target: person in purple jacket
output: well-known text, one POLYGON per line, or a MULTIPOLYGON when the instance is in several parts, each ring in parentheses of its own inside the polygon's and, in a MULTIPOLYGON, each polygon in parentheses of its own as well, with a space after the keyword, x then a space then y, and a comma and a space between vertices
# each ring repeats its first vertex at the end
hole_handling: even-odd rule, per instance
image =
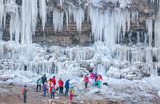
POLYGON ((46 96, 46 91, 48 90, 46 82, 43 84, 44 97, 46 96))
POLYGON ((93 76, 96 82, 97 77, 98 77, 96 72, 94 75, 93 73, 93 76))

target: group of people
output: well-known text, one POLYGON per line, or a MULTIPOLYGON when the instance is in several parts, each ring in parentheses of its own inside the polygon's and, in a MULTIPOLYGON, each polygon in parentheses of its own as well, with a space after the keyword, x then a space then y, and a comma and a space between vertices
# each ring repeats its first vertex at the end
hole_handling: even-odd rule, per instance
POLYGON ((100 88, 100 84, 101 80, 103 80, 101 75, 97 73, 94 74, 93 71, 90 75, 91 82, 90 83, 89 79, 87 75, 84 76, 85 88, 86 90, 87 88, 88 83, 89 83, 95 86, 96 85, 98 84, 98 88, 100 88))
MULTIPOLYGON (((44 97, 46 97, 46 93, 51 93, 51 99, 54 99, 56 90, 58 90, 58 89, 55 88, 56 84, 56 80, 54 75, 52 79, 51 77, 48 81, 45 73, 42 77, 37 80, 36 92, 41 91, 41 84, 44 92, 44 97)), ((88 83, 89 83, 95 86, 97 84, 98 84, 98 88, 100 88, 100 80, 103 80, 101 75, 96 73, 94 74, 95 73, 91 73, 90 77, 91 81, 91 83, 87 75, 84 76, 85 88, 86 90, 87 88, 88 83)), ((65 96, 69 96, 68 93, 70 93, 70 100, 74 99, 73 98, 74 88, 72 85, 70 88, 70 79, 68 79, 65 83, 65 96)), ((59 95, 63 95, 63 89, 64 83, 61 78, 60 78, 58 82, 59 85, 59 95)), ((23 90, 22 92, 24 96, 24 103, 26 103, 27 95, 26 96, 27 92, 26 86, 27 88, 26 84, 25 87, 21 90, 23 90)))
MULTIPOLYGON (((43 84, 42 89, 43 87, 44 94, 44 98, 46 96, 46 92, 51 93, 51 99, 54 99, 55 94, 56 90, 55 85, 56 87, 56 82, 55 75, 52 79, 51 77, 47 82, 47 78, 45 73, 42 77, 43 78, 39 78, 37 81, 37 85, 36 90, 38 93, 38 88, 40 92, 41 90, 41 84, 43 84)), ((73 90, 73 91, 70 91, 70 96, 70 100, 72 100, 73 96, 72 96, 74 91, 73 87, 74 86, 70 87, 69 88, 69 83, 70 79, 68 79, 65 83, 65 89, 66 87, 65 95, 68 96, 69 96, 68 94, 69 90, 73 90)), ((58 82, 59 86, 59 95, 63 95, 63 87, 64 83, 61 78, 60 78, 58 82)))

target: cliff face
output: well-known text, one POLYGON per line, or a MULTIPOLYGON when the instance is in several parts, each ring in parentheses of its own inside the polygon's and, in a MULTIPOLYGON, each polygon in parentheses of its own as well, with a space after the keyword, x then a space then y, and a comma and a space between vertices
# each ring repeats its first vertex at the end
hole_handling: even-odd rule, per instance
MULTIPOLYGON (((83 22, 81 32, 77 30, 76 24, 73 20, 72 18, 69 23, 67 28, 66 24, 66 20, 64 17, 63 30, 60 32, 55 32, 54 29, 52 21, 53 17, 52 18, 53 14, 52 10, 56 9, 55 8, 60 10, 61 12, 65 12, 68 7, 68 6, 65 2, 61 8, 60 0, 54 0, 54 2, 51 0, 46 4, 48 5, 47 14, 47 21, 45 27, 45 31, 42 30, 42 22, 40 18, 40 16, 38 16, 37 25, 36 32, 35 30, 35 35, 33 35, 33 42, 50 45, 60 45, 64 46, 71 45, 78 45, 76 44, 83 45, 88 45, 92 43, 93 43, 94 39, 92 35, 91 37, 91 22, 87 20, 88 16, 88 11, 86 5, 87 5, 87 1, 86 0, 82 0, 82 4, 78 5, 79 3, 75 0, 68 0, 68 1, 73 3, 74 6, 80 6, 84 9, 85 13, 85 18, 83 22)), ((154 25, 154 21, 157 16, 158 12, 158 5, 156 2, 152 3, 151 4, 149 0, 132 0, 131 8, 125 8, 128 9, 130 11, 138 11, 138 21, 132 22, 130 25, 130 30, 132 31, 132 35, 131 39, 134 43, 135 40, 136 42, 137 32, 143 32, 141 33, 147 32, 146 27, 146 19, 148 18, 152 18, 154 25)), ((3 38, 5 40, 9 40, 9 29, 10 17, 11 16, 7 15, 6 27, 5 28, 3 38)), ((129 31, 128 33, 126 29, 125 37, 127 37, 122 41, 126 43, 129 42, 128 37, 129 31)), ((22 4, 22 0, 16 0, 17 3, 20 7, 22 4)), ((104 4, 109 6, 114 5, 111 3, 107 3, 109 4, 104 4)), ((109 7, 112 8, 114 7, 109 7)), ((142 38, 144 37, 139 37, 142 38)))

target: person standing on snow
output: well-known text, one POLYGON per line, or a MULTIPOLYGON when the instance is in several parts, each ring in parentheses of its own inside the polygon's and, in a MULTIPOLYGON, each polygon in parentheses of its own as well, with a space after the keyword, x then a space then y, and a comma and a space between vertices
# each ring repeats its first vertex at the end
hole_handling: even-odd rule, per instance
POLYGON ((68 79, 65 83, 66 93, 65 91, 65 96, 68 96, 69 88, 69 83, 70 79, 68 79))
POLYGON ((96 72, 95 74, 93 74, 94 79, 96 82, 97 77, 98 77, 96 72))
POLYGON ((50 90, 51 95, 51 99, 54 99, 55 95, 55 91, 57 90, 55 88, 52 83, 50 90))
POLYGON ((85 84, 85 89, 87 89, 87 86, 89 82, 90 84, 89 79, 85 74, 84 80, 85 84))
POLYGON ((36 93, 37 91, 38 93, 38 87, 40 92, 41 90, 41 85, 42 81, 40 77, 37 81, 36 93))
POLYGON ((42 77, 42 81, 43 85, 45 81, 47 84, 47 78, 45 73, 42 77))
POLYGON ((90 76, 92 86, 94 84, 95 80, 94 79, 94 75, 93 77, 94 73, 92 72, 90 76))
POLYGON ((52 78, 52 82, 54 86, 56 85, 56 81, 55 76, 52 78))
MULTIPOLYGON (((52 82, 51 77, 50 80, 47 81, 47 88, 50 89, 52 82)), ((48 91, 49 93, 49 90, 48 91)))
POLYGON ((74 89, 72 85, 69 90, 70 94, 70 100, 74 99, 73 98, 74 89))
POLYGON ((62 80, 61 81, 61 77, 59 81, 58 80, 59 86, 59 94, 62 95, 63 93, 63 84, 64 84, 62 80))
POLYGON ((27 86, 25 84, 23 92, 24 102, 25 104, 27 99, 27 95, 28 89, 27 91, 27 86))
POLYGON ((98 76, 95 83, 93 84, 95 87, 95 84, 98 84, 98 88, 100 88, 100 82, 101 78, 99 74, 98 76))
POLYGON ((46 96, 46 91, 48 90, 46 82, 43 84, 44 97, 46 96))

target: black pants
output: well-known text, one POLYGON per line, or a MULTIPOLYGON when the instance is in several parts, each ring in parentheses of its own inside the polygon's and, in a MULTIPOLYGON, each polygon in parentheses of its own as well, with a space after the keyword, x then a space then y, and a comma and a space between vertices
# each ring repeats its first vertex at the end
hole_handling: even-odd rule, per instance
POLYGON ((36 90, 37 91, 38 91, 38 87, 39 87, 39 91, 41 91, 41 85, 37 85, 36 90))
POLYGON ((87 88, 88 82, 85 82, 85 88, 87 88))
POLYGON ((23 95, 24 99, 24 103, 26 103, 27 97, 27 95, 25 94, 23 95))
POLYGON ((59 87, 59 93, 63 93, 63 87, 59 87))

